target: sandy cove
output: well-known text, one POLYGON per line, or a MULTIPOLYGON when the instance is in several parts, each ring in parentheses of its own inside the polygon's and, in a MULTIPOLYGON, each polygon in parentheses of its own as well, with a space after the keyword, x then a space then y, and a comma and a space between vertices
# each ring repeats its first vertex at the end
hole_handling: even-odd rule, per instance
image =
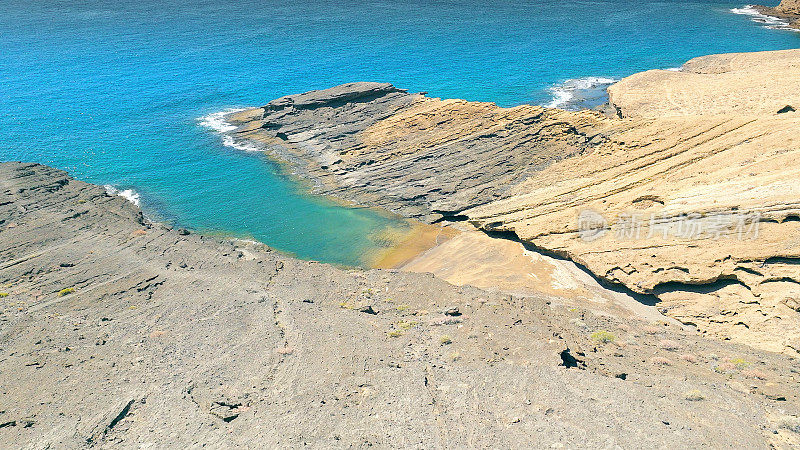
POLYGON ((687 62, 680 71, 651 70, 627 78, 609 88, 611 114, 594 111, 569 112, 534 106, 500 108, 493 104, 430 98, 378 83, 357 83, 285 97, 264 106, 228 116, 239 128, 229 135, 261 147, 269 154, 290 163, 295 173, 312 181, 315 192, 385 209, 426 222, 465 220, 482 231, 509 233, 529 246, 575 261, 604 282, 621 285, 635 293, 657 296, 662 312, 709 335, 771 350, 796 354, 800 345, 800 277, 796 268, 800 255, 800 212, 797 157, 800 95, 795 87, 800 83, 800 50, 706 56, 687 62), (594 217, 597 235, 589 240, 580 225, 582 213, 594 217))
POLYGON ((797 112, 797 51, 708 57, 689 62, 682 73, 651 71, 622 81, 611 90, 613 118, 593 111, 573 113, 530 106, 505 109, 484 103, 431 99, 381 84, 363 83, 284 98, 236 116, 240 126, 233 136, 256 143, 313 182, 318 192, 380 206, 426 222, 400 256, 385 255, 385 265, 401 264, 408 270, 348 270, 287 257, 261 244, 193 234, 148 222, 134 204, 56 169, 36 164, 0 163, 0 393, 0 444, 10 448, 177 446, 244 447, 377 447, 640 448, 687 447, 795 448, 800 445, 799 362, 793 351, 797 313, 792 290, 797 283, 797 112), (657 214, 661 229, 694 212, 705 218, 756 210, 757 239, 650 238, 645 220, 637 240, 617 217, 620 210, 657 214), (635 293, 659 300, 655 308, 635 302, 635 293), (608 291, 597 280, 622 284, 623 292, 608 291), (594 214, 580 226, 577 220, 585 206, 594 214), (456 232, 436 229, 446 221, 456 232))

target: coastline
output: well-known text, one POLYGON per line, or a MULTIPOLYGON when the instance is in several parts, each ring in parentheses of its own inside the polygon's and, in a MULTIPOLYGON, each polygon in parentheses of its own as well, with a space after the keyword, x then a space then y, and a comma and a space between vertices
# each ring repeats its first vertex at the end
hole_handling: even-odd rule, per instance
POLYGON ((749 447, 797 445, 796 433, 790 428, 799 415, 793 358, 707 338, 670 323, 644 320, 599 304, 590 310, 542 293, 522 296, 453 285, 431 275, 390 270, 348 270, 286 257, 263 245, 184 232, 148 222, 134 204, 99 187, 70 178, 65 172, 36 164, 0 163, 0 288, 1 386, 8 400, 0 416, 0 442, 11 445, 79 448, 117 446, 249 446, 254 442, 274 447, 319 446, 418 446, 495 447, 534 446, 550 442, 572 447, 609 445, 608 405, 614 405, 614 446, 663 448, 674 442, 674 430, 692 429, 680 438, 684 447, 720 447, 734 441, 749 447), (642 427, 666 430, 642 435, 642 427))
MULTIPOLYGON (((320 198, 345 208, 364 209, 372 210, 379 214, 398 218, 402 217, 394 212, 378 207, 364 205, 341 197, 315 194, 315 180, 306 173, 299 171, 302 167, 292 155, 279 147, 266 145, 261 142, 235 139, 228 133, 239 128, 230 121, 238 123, 252 120, 260 110, 256 108, 229 108, 196 119, 200 124, 221 137, 223 145, 240 151, 264 153, 280 167, 280 175, 288 178, 294 183, 299 194, 315 198, 320 198)), ((446 239, 454 234, 455 230, 425 223, 404 217, 403 221, 408 227, 387 227, 378 231, 377 235, 369 238, 372 242, 379 242, 363 256, 359 267, 372 268, 395 268, 404 264, 419 254, 438 244, 439 238, 446 239)), ((134 204, 138 206, 138 196, 134 204)))
POLYGON ((742 10, 744 14, 753 15, 751 11, 762 16, 757 18, 769 28, 784 30, 790 30, 800 32, 800 10, 796 9, 791 12, 780 7, 791 2, 785 0, 777 7, 770 7, 759 5, 748 5, 742 10))
MULTIPOLYGON (((618 74, 646 61, 673 61, 727 45, 743 49, 793 47, 797 34, 766 31, 705 3, 686 3, 478 4, 250 4, 237 8, 212 3, 151 8, 87 5, 10 8, 6 43, 13 62, 8 114, 0 115, 13 158, 46 162, 0 162, 0 448, 674 448, 800 448, 800 50, 709 55, 688 60, 680 68, 647 70, 617 80, 600 76, 557 80, 556 73, 618 74), (509 105, 529 87, 549 79, 552 102, 501 107, 494 103, 431 97, 385 83, 357 82, 278 98, 260 107, 227 109, 196 118, 186 116, 187 106, 274 95, 276 90, 341 79, 342 74, 391 77, 434 91, 484 95, 509 105), (102 186, 84 180, 119 180, 102 186)), ((800 0, 783 0, 779 6, 735 8, 767 28, 800 31, 800 0)))
MULTIPOLYGON (((798 75, 792 70, 800 51, 790 50, 749 54, 714 55, 690 60, 680 71, 654 70, 630 76, 609 88, 610 104, 623 119, 587 110, 573 112, 527 105, 503 109, 493 104, 431 98, 379 83, 353 83, 330 89, 283 97, 266 106, 226 116, 237 129, 228 132, 232 139, 264 146, 271 155, 289 162, 293 172, 310 181, 314 193, 375 206, 427 223, 464 219, 483 231, 510 233, 530 246, 565 257, 588 269, 603 282, 622 285, 636 293, 657 296, 671 317, 697 326, 709 335, 779 351, 797 353, 800 327, 783 295, 793 284, 777 285, 769 280, 791 271, 791 260, 800 256, 797 247, 784 248, 796 233, 790 220, 796 208, 791 187, 785 181, 792 171, 780 172, 789 153, 766 160, 758 156, 757 148, 774 148, 792 138, 796 120, 793 105, 800 105, 793 82, 798 75), (630 208, 638 214, 665 214, 666 223, 675 228, 686 214, 760 214, 761 245, 752 248, 746 241, 727 240, 720 246, 709 240, 666 239, 623 242, 612 238, 589 243, 580 239, 575 219, 581 208, 590 208, 612 218, 630 208), (690 183, 658 183, 663 178, 684 177, 707 187, 705 191, 689 188, 690 183), (724 305, 718 315, 702 318, 698 312, 715 304, 724 305), (714 194, 732 189, 759 193, 760 197, 714 194), (770 264, 767 272, 750 266, 787 257, 786 263, 770 264), (740 329, 726 315, 742 315, 748 328, 740 329), (717 283, 720 279, 735 279, 746 291, 717 283), (748 166, 755 177, 737 176, 740 165, 748 166), (757 308, 768 312, 766 322, 752 314, 757 308), (709 292, 692 292, 691 285, 708 286, 709 292), (741 308, 741 303, 759 306, 741 308)), ((612 234, 621 225, 611 223, 612 234)))

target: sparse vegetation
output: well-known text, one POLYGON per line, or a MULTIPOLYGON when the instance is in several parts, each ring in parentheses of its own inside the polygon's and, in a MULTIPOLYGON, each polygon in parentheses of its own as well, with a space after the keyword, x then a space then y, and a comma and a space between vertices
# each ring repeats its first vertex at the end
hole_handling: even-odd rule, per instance
POLYGON ((730 362, 724 362, 715 366, 713 370, 718 373, 725 374, 727 374, 732 373, 736 371, 737 367, 736 365, 730 362))
POLYGON ((454 352, 450 354, 450 358, 452 361, 456 361, 460 360, 461 356, 459 352, 454 352))
POLYGON ((0 292, 0 298, 3 298, 8 297, 9 294, 5 292, 0 292))
POLYGON ((702 392, 696 389, 686 392, 684 398, 689 401, 700 401, 705 399, 705 397, 702 393, 702 392))
POLYGON ((673 340, 668 339, 664 339, 664 340, 659 341, 659 347, 664 350, 670 351, 674 351, 679 349, 681 345, 677 342, 673 340))
POLYGON ((404 333, 400 330, 392 330, 387 333, 389 337, 393 337, 394 338, 399 337, 404 335, 404 333))
POLYGON ((728 363, 735 365, 737 369, 741 370, 751 365, 751 363, 741 358, 732 358, 727 360, 728 363))
POLYGON ((58 292, 58 296, 61 297, 71 294, 75 292, 75 288, 71 287, 69 288, 65 288, 61 290, 58 292))
POLYGON ((766 380, 769 378, 769 374, 765 372, 758 369, 749 369, 742 372, 742 376, 743 375, 748 378, 762 380, 766 380))
POLYGON ((452 343, 452 340, 450 336, 448 335, 442 335, 440 338, 440 345, 448 345, 452 343))
POLYGON ((405 304, 401 304, 396 306, 396 310, 400 312, 404 312, 409 310, 410 308, 410 306, 405 304))
POLYGON ((616 340, 616 336, 612 333, 604 330, 600 330, 595 332, 590 335, 591 339, 596 342, 602 344, 612 343, 616 340))
POLYGON ((462 319, 455 317, 444 316, 446 317, 435 318, 431 320, 430 323, 431 326, 436 326, 451 325, 461 323, 462 319))
POLYGON ((651 362, 656 365, 666 366, 670 366, 672 365, 672 361, 666 358, 662 357, 653 357, 652 359, 651 357, 651 362))
POLYGON ((403 330, 407 330, 416 327, 419 323, 415 321, 409 321, 401 320, 396 323, 397 328, 403 330))
POLYGON ((400 320, 394 324, 394 329, 393 329, 386 333, 390 337, 399 337, 404 335, 406 331, 417 326, 419 323, 415 321, 410 321, 400 320))

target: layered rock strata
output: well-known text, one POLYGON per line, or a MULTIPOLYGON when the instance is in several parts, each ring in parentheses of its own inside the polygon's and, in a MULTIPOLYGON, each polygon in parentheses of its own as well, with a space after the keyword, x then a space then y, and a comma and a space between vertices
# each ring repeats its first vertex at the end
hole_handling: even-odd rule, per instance
POLYGON ((426 221, 466 219, 485 230, 511 233, 529 245, 576 261, 607 282, 621 284, 638 293, 656 295, 667 314, 712 335, 771 350, 797 353, 800 348, 800 202, 799 167, 800 91, 800 50, 709 56, 689 61, 681 71, 651 71, 629 77, 609 89, 611 104, 621 118, 609 118, 593 111, 569 112, 526 105, 504 109, 493 104, 429 98, 377 83, 357 83, 283 98, 258 108, 231 115, 228 120, 240 127, 230 135, 262 145, 265 151, 288 163, 291 171, 314 182, 315 191, 367 205, 376 205, 426 221))

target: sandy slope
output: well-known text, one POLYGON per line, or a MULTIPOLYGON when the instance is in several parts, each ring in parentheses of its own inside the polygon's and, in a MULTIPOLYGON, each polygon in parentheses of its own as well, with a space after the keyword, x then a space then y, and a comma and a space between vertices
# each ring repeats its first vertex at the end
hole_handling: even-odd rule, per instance
POLYGON ((0 446, 38 448, 171 446, 250 447, 292 446, 337 447, 553 447, 727 447, 767 448, 768 444, 789 445, 798 435, 789 430, 798 414, 796 359, 706 339, 682 328, 558 305, 545 295, 512 296, 468 287, 458 288, 427 275, 385 271, 347 271, 282 256, 263 246, 186 234, 144 221, 136 208, 119 197, 109 197, 102 188, 71 179, 64 173, 37 164, 0 163, 0 292, 0 306, 0 446), (613 334, 614 342, 600 342, 598 330, 613 334))

